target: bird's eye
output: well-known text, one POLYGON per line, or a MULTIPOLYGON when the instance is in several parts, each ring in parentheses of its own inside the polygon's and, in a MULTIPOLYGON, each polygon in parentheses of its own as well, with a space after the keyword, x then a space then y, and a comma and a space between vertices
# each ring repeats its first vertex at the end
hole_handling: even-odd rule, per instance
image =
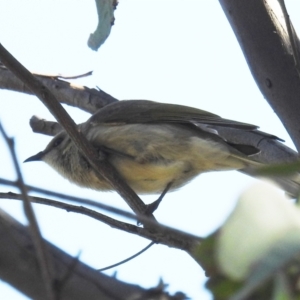
POLYGON ((63 138, 57 138, 53 143, 53 147, 56 147, 60 145, 63 140, 63 138))

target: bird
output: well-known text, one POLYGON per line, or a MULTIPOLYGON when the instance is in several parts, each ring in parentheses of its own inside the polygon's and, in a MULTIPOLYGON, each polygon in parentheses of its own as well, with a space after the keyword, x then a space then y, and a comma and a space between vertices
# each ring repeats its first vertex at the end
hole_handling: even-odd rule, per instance
MULTIPOLYGON (((185 185, 201 173, 213 171, 238 170, 252 170, 266 164, 258 159, 261 150, 258 145, 239 143, 228 138, 228 132, 236 130, 244 136, 253 132, 260 135, 264 138, 281 141, 276 136, 258 131, 258 126, 246 123, 225 119, 215 114, 200 109, 182 105, 164 103, 147 100, 124 100, 109 104, 95 112, 86 122, 78 125, 78 129, 83 133, 93 147, 105 154, 105 158, 111 163, 126 182, 137 194, 160 194, 178 189, 185 185)), ((70 181, 80 186, 100 191, 109 191, 114 189, 104 178, 99 178, 84 156, 77 148, 65 130, 61 130, 50 142, 44 150, 28 158, 24 162, 37 161, 44 161, 64 177, 70 181)), ((292 159, 298 159, 296 151, 292 159)), ((299 184, 295 183, 298 190, 299 184)))

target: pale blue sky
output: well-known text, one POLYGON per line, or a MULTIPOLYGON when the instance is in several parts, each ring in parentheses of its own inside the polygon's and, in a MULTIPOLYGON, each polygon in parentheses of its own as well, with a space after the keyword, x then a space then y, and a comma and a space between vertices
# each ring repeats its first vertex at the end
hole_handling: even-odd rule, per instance
MULTIPOLYGON (((237 42, 218 1, 205 0, 122 0, 116 11, 116 20, 110 36, 97 53, 86 47, 87 36, 96 29, 97 19, 94 1, 65 0, 59 1, 18 0, 12 1, 0 0, 0 42, 29 69, 41 73, 57 73, 76 75, 94 69, 94 76, 74 82, 92 87, 98 86, 119 99, 147 99, 193 106, 213 112, 224 117, 259 125, 261 129, 283 138, 291 145, 288 136, 273 112, 261 95, 251 75, 237 42)), ((219 226, 229 214, 240 193, 254 180, 237 172, 203 174, 181 190, 167 195, 155 216, 163 223, 202 236, 211 232, 219 226)), ((112 229, 86 217, 51 208, 35 206, 44 237, 72 255, 82 252, 81 259, 96 268, 107 266, 128 257, 147 245, 149 241, 112 229)), ((179 250, 157 245, 136 259, 106 273, 111 275, 116 271, 119 279, 149 287, 156 285, 161 277, 168 284, 170 292, 183 291, 193 299, 211 299, 203 289, 204 274, 187 254, 179 250)), ((18 155, 20 162, 44 148, 50 138, 31 133, 28 122, 33 113, 48 119, 54 119, 36 98, 6 91, 0 91, 0 120, 10 135, 15 137, 18 155)), ((43 163, 21 165, 27 183, 67 193, 90 198, 122 208, 128 208, 116 193, 97 193, 71 185, 43 163)), ((0 139, 1 164, 0 177, 15 179, 7 150, 0 139)), ((300 1, 291 0, 286 3, 296 30, 300 31, 300 1)), ((0 207, 4 208, 24 223, 24 218, 18 202, 2 201, 0 207)), ((1 299, 26 299, 9 288, 4 284, 0 284, 1 299)), ((88 115, 73 109, 68 109, 77 122, 84 121, 88 115)), ((157 196, 143 196, 146 202, 151 202, 157 196)), ((8 191, 6 187, 1 186, 1 191, 8 191)))

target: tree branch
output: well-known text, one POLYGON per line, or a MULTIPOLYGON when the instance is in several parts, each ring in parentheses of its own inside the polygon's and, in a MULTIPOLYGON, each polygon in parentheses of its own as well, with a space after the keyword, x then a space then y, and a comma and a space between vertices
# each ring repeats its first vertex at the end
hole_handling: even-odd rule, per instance
MULTIPOLYGON (((291 44, 291 38, 295 39, 299 45, 299 39, 293 31, 293 37, 289 37, 284 20, 281 16, 283 14, 278 2, 269 0, 263 1, 235 0, 219 0, 220 3, 237 38, 248 64, 254 78, 263 95, 276 113, 289 133, 299 152, 300 148, 300 138, 299 131, 300 123, 299 119, 300 111, 300 79, 295 65, 295 61, 291 44)), ((299 46, 297 49, 299 54, 299 46)))
MULTIPOLYGON (((145 217, 141 216, 142 221, 152 229, 139 227, 125 222, 122 222, 85 207, 73 205, 45 198, 29 196, 31 202, 49 206, 65 210, 68 212, 78 213, 92 218, 102 222, 112 227, 150 240, 168 246, 187 251, 190 254, 201 241, 201 238, 158 223, 145 217)), ((115 213, 133 220, 137 220, 136 216, 130 213, 99 203, 98 207, 110 212, 115 213)), ((21 195, 9 192, 10 193, 0 193, 0 199, 22 200, 21 195)), ((84 203, 86 199, 80 199, 79 201, 84 203)))
MULTIPOLYGON (((91 89, 87 87, 73 84, 60 79, 60 76, 50 75, 32 74, 35 78, 39 80, 43 86, 50 90, 59 102, 67 104, 71 106, 77 107, 87 112, 94 113, 99 109, 111 103, 118 101, 117 99, 108 94, 101 90, 91 89)), ((10 71, 0 63, 0 89, 6 89, 27 94, 34 95, 34 93, 19 79, 10 71)))
POLYGON ((47 135, 54 136, 60 132, 62 130, 63 130, 59 123, 51 121, 48 121, 44 119, 42 119, 37 116, 32 116, 30 120, 30 125, 34 133, 41 133, 47 135))
MULTIPOLYGON (((177 300, 176 296, 172 296, 160 289, 155 288, 146 290, 138 286, 125 283, 120 281, 115 278, 107 276, 93 269, 65 253, 50 243, 45 241, 49 253, 57 274, 55 287, 59 295, 59 300, 80 300, 84 299, 93 300, 112 300, 135 299, 155 300, 164 299, 177 300), (153 295, 152 290, 156 290, 157 294, 153 295)), ((32 249, 32 241, 27 227, 23 226, 8 215, 0 210, 0 258, 1 262, 0 275, 1 279, 9 283, 32 299, 41 300, 45 300, 45 288, 41 281, 41 278, 35 253, 32 249)))

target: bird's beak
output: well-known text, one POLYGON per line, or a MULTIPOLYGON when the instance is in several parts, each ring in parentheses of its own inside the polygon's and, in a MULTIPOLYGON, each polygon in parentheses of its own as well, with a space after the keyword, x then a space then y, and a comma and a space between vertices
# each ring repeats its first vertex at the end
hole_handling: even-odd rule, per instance
POLYGON ((37 154, 30 157, 25 160, 24 163, 26 162, 35 161, 41 161, 43 156, 44 156, 44 152, 42 151, 38 153, 37 154))

